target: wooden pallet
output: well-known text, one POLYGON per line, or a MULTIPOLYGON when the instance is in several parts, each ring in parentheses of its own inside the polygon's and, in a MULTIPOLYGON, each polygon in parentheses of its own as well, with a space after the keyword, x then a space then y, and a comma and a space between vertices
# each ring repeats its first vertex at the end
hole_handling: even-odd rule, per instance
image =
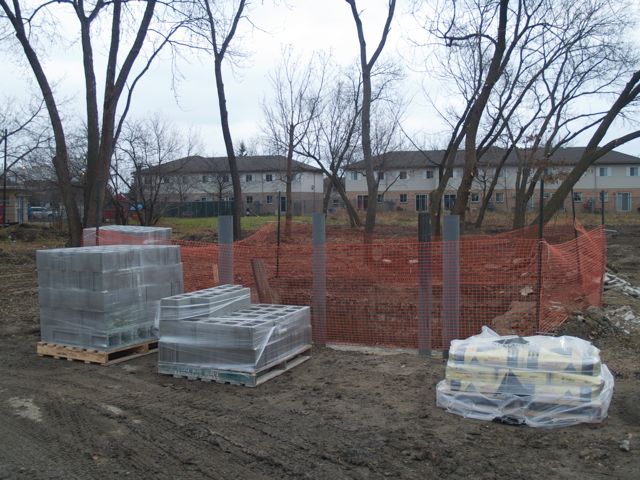
POLYGON ((137 358, 157 351, 158 341, 153 340, 141 343, 103 351, 95 349, 70 346, 60 344, 45 342, 38 342, 37 347, 37 354, 40 356, 46 356, 58 359, 65 359, 69 361, 79 361, 107 366, 137 358))
POLYGON ((245 386, 250 387, 255 387, 303 363, 312 357, 304 354, 312 347, 308 346, 293 353, 277 364, 270 367, 267 367, 255 372, 243 372, 231 370, 217 369, 210 367, 204 367, 181 365, 171 365, 163 364, 159 366, 159 373, 169 375, 171 375, 176 378, 185 378, 191 380, 199 380, 207 382, 213 382, 245 386))

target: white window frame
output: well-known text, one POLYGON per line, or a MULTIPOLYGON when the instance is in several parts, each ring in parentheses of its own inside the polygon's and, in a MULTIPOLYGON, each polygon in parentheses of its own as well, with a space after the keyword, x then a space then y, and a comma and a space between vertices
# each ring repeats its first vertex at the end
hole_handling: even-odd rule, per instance
POLYGON ((597 172, 597 176, 602 177, 610 177, 611 175, 611 171, 610 167, 598 167, 597 172), (603 172, 604 170, 604 174, 602 174, 603 172))
POLYGON ((434 178, 434 170, 432 169, 426 169, 425 173, 425 177, 426 179, 430 179, 434 178))
POLYGON ((385 178, 385 172, 383 171, 378 171, 377 174, 378 181, 384 180, 385 178))
POLYGON ((245 202, 247 205, 252 204, 253 204, 253 196, 251 195, 247 195, 245 198, 245 202))
POLYGON ((377 194, 377 203, 380 204, 384 203, 384 194, 377 194))
POLYGON ((273 195, 267 195, 266 198, 266 204, 268 205, 272 205, 273 203, 273 195))
POLYGON ((268 173, 266 174, 265 175, 265 182, 272 182, 273 180, 273 174, 269 173, 268 173))
POLYGON ((245 182, 248 183, 253 182, 253 175, 251 174, 245 174, 245 182))
POLYGON ((399 203, 402 204, 407 204, 408 202, 408 194, 404 193, 401 193, 399 196, 399 203), (403 201, 403 197, 404 195, 404 199, 403 201))
POLYGON ((470 197, 471 204, 472 203, 479 203, 480 201, 480 194, 477 192, 471 192, 470 197), (474 201, 474 196, 476 197, 474 201))
POLYGON ((495 192, 494 197, 495 203, 498 204, 503 204, 505 200, 505 196, 504 192, 495 192))
POLYGON ((353 181, 357 181, 358 179, 358 172, 356 171, 351 171, 350 179, 353 181))
POLYGON ((408 178, 408 174, 407 171, 403 170, 404 171, 399 171, 398 178, 401 180, 406 180, 408 178))
POLYGON ((630 177, 636 177, 640 176, 640 167, 638 166, 629 166, 631 167, 627 167, 627 176, 630 177), (632 173, 635 171, 635 174, 632 173))
POLYGON ((573 192, 573 202, 576 203, 582 203, 583 201, 583 192, 573 192))

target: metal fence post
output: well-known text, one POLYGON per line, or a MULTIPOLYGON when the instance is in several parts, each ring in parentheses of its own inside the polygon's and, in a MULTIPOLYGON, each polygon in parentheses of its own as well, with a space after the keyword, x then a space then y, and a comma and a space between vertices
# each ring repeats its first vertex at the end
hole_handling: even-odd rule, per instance
MULTIPOLYGON (((537 283, 536 318, 536 333, 540 331, 541 318, 543 311, 542 301, 543 299, 543 281, 542 277, 543 269, 543 260, 544 224, 544 178, 540 177, 540 191, 538 225, 538 238, 537 261, 537 283)), ((573 196, 570 201, 573 202, 573 196)))
POLYGON ((444 217, 443 228, 443 243, 442 247, 443 263, 443 279, 442 334, 443 346, 446 359, 448 356, 448 350, 451 340, 458 338, 459 334, 460 296, 460 266, 459 253, 460 224, 458 215, 448 215, 444 217))
POLYGON ((419 276, 418 299, 418 317, 417 321, 418 341, 418 353, 422 356, 431 356, 431 349, 432 345, 431 338, 432 296, 432 265, 431 240, 431 232, 430 215, 424 211, 418 214, 418 254, 419 276))
POLYGON ((312 244, 313 249, 312 260, 313 277, 312 282, 312 302, 311 309, 313 321, 313 332, 314 342, 319 345, 325 345, 327 340, 326 329, 326 250, 325 227, 325 216, 321 213, 313 213, 312 218, 312 235, 313 239, 312 244))
POLYGON ((234 284, 233 231, 233 216, 227 215, 218 217, 218 239, 219 251, 218 255, 219 275, 220 284, 234 284))

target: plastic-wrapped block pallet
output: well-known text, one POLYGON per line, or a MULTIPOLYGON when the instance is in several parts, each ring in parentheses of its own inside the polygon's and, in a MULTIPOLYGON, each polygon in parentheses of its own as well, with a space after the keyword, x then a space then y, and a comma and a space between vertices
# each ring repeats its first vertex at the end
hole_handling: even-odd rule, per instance
POLYGON ((529 337, 501 336, 484 326, 482 333, 464 340, 455 340, 451 342, 445 378, 437 387, 437 404, 451 412, 470 418, 501 421, 507 423, 524 424, 536 427, 556 427, 599 422, 606 418, 613 391, 614 381, 610 372, 600 359, 599 350, 588 342, 578 338, 566 336, 560 337, 536 336, 529 337))
POLYGON ((179 247, 175 246, 107 246, 46 250, 37 251, 40 316, 42 341, 59 344, 104 350, 132 345, 157 338, 160 299, 183 292, 182 267, 179 247))
POLYGON ((161 307, 159 358, 159 373, 174 374, 186 371, 223 370, 252 373, 269 368, 307 349, 311 343, 310 311, 308 307, 277 305, 250 305, 250 291, 237 286, 224 285, 220 287, 162 300, 161 307), (209 305, 205 299, 215 299, 220 293, 226 297, 209 305))
MULTIPOLYGON (((171 241, 172 229, 167 227, 152 227, 121 225, 110 225, 99 228, 99 234, 100 238, 99 243, 101 246, 112 245, 171 245, 171 241)), ((83 246, 96 246, 96 227, 92 228, 85 228, 83 231, 83 246)))

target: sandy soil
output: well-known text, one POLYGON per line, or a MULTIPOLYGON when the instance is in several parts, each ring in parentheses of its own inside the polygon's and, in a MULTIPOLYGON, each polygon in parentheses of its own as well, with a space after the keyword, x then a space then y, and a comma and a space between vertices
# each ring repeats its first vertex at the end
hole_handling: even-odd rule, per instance
MULTIPOLYGON (((462 419, 435 407, 435 384, 444 376, 443 362, 423 359, 411 354, 379 355, 314 348, 311 361, 254 389, 181 380, 155 374, 155 354, 109 367, 36 357, 35 344, 39 338, 34 249, 60 240, 31 238, 29 242, 0 241, 0 305, 0 478, 49 479, 128 478, 217 478, 221 479, 286 478, 369 479, 373 478, 532 479, 633 479, 640 471, 640 334, 624 335, 610 325, 604 313, 575 317, 565 328, 596 341, 617 381, 609 418, 603 423, 556 430, 540 430, 462 419), (630 452, 619 448, 622 441, 629 440, 630 452)), ((609 257, 613 270, 640 286, 640 228, 634 227, 611 239, 609 257)), ((607 305, 629 305, 640 315, 639 303, 619 293, 607 291, 607 305)))

